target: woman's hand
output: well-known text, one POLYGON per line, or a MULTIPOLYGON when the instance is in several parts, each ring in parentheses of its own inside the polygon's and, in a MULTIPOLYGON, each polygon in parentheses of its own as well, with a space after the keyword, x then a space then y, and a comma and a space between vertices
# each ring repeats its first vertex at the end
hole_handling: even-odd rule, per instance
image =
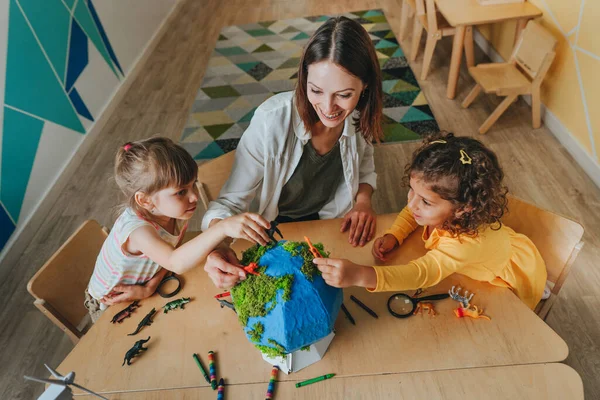
POLYGON ((376 228, 376 215, 369 202, 364 201, 362 202, 357 202, 353 208, 346 214, 342 222, 340 232, 349 231, 348 241, 355 247, 358 245, 362 247, 373 238, 376 228))
POLYGON ((339 288, 344 288, 352 286, 358 286, 370 288, 376 287, 377 283, 377 279, 375 271, 372 267, 360 265, 344 259, 316 258, 313 261, 322 273, 322 277, 328 285, 339 288))
POLYGON ((219 222, 218 226, 222 228, 227 237, 244 239, 264 246, 271 240, 265 231, 265 229, 270 229, 270 223, 265 218, 258 214, 252 213, 244 213, 224 219, 219 222))
POLYGON ((246 279, 246 274, 238 260, 234 251, 227 246, 222 245, 208 255, 204 268, 217 288, 228 289, 232 287, 240 281, 246 279))
POLYGON ((398 241, 394 235, 390 234, 387 234, 382 237, 377 238, 374 243, 372 249, 372 254, 377 258, 382 261, 386 261, 386 254, 387 254, 399 246, 398 241))

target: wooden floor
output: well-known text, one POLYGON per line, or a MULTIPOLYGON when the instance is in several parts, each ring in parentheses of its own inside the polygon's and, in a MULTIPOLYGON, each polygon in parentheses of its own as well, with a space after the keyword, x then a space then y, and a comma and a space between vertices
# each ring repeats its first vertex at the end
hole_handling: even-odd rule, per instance
MULTIPOLYGON (((178 140, 220 30, 224 26, 269 20, 382 8, 398 37, 399 31, 400 0, 251 0, 183 0, 167 31, 141 73, 83 160, 82 164, 16 265, 0 267, 0 370, 0 399, 31 399, 41 392, 41 385, 23 382, 23 374, 46 376, 43 362, 56 367, 72 348, 71 341, 32 305, 32 299, 26 290, 26 282, 60 245, 85 219, 92 218, 110 227, 116 218, 112 210, 118 193, 115 184, 110 180, 115 149, 124 142, 159 134, 178 140)), ((472 85, 463 63, 456 101, 445 97, 451 43, 451 39, 441 41, 436 50, 428 80, 421 84, 441 128, 463 135, 477 136, 499 155, 511 193, 528 201, 579 221, 585 226, 585 245, 547 322, 566 340, 571 351, 567 363, 582 376, 587 399, 600 399, 600 272, 598 264, 600 257, 600 191, 546 128, 531 130, 530 109, 521 99, 513 105, 485 136, 478 136, 477 129, 499 102, 492 96, 480 96, 469 110, 461 110, 460 103, 472 85)), ((399 185, 402 169, 417 144, 389 145, 378 146, 375 157, 380 189, 375 194, 376 212, 383 213, 397 211, 406 204, 406 190, 399 185)), ((420 74, 421 60, 420 56, 412 66, 416 76, 420 74)), ((405 51, 409 50, 409 40, 401 43, 405 51)), ((482 61, 485 56, 478 50, 477 61, 482 61)))

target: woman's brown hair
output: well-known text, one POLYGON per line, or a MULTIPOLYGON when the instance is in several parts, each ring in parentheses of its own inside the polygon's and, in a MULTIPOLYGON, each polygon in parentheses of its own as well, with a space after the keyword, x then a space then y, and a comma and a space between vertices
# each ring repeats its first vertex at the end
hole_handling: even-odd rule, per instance
POLYGON ((414 152, 412 160, 405 168, 404 184, 408 185, 410 178, 415 177, 424 181, 433 192, 437 193, 440 197, 453 203, 457 211, 463 211, 457 214, 453 213, 451 218, 445 222, 442 228, 456 236, 463 234, 475 237, 484 227, 489 226, 496 231, 502 227, 501 219, 507 208, 507 188, 503 183, 504 175, 496 155, 478 140, 468 137, 455 137, 452 133, 442 132, 426 138, 422 146, 414 152))
POLYGON ((148 212, 136 203, 135 192, 142 192, 149 196, 160 190, 170 187, 182 187, 197 179, 198 169, 197 164, 186 150, 169 139, 161 137, 155 137, 148 139, 127 143, 119 148, 115 160, 114 176, 117 184, 128 200, 120 207, 120 211, 127 207, 131 207, 135 211, 146 217, 148 216, 148 212))
POLYGON ((365 140, 369 142, 382 139, 383 135, 381 122, 382 116, 382 87, 380 67, 373 44, 366 30, 357 22, 346 17, 342 16, 328 19, 313 35, 309 40, 301 57, 295 94, 297 108, 307 130, 311 129, 320 119, 308 100, 307 85, 308 67, 312 64, 328 60, 334 63, 361 80, 365 88, 355 109, 359 112, 359 117, 353 120, 357 132, 361 133, 365 140))

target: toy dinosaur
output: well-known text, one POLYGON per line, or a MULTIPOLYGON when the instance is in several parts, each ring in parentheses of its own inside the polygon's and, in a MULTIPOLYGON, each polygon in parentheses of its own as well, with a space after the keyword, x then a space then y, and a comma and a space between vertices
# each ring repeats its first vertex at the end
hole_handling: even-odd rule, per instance
POLYGON ((469 305, 470 301, 474 295, 474 293, 471 293, 469 297, 469 291, 465 291, 463 296, 460 295, 461 287, 459 287, 455 291, 455 286, 451 286, 453 287, 449 290, 449 294, 452 299, 461 303, 463 308, 469 308, 469 305))
POLYGON ((111 323, 122 323, 122 321, 126 318, 130 317, 133 311, 139 307, 139 302, 140 301, 136 300, 134 302, 127 306, 127 307, 116 314, 114 316, 111 321, 111 323))
POLYGON ((144 326, 149 326, 153 323, 152 319, 156 311, 154 307, 140 322, 134 333, 128 334, 128 336, 132 336, 137 334, 144 326))
POLYGON ((419 302, 416 307, 415 312, 414 310, 413 315, 415 315, 418 313, 423 314, 423 311, 427 311, 429 315, 433 315, 433 316, 437 315, 433 303, 425 302, 419 302))
POLYGON ((251 262, 251 263, 244 267, 242 269, 248 273, 259 276, 260 275, 259 273, 255 271, 259 266, 254 262, 251 262))
POLYGON ((142 346, 152 338, 150 336, 145 340, 141 340, 137 341, 131 349, 126 352, 122 366, 124 366, 126 362, 128 364, 126 365, 131 365, 131 359, 139 355, 141 351, 145 351, 148 349, 142 346))
POLYGON ((483 318, 488 320, 492 320, 491 319, 490 317, 483 314, 484 310, 483 309, 479 309, 476 305, 472 305, 468 308, 460 307, 453 311, 458 318, 467 317, 467 316, 476 319, 483 318))
POLYGON ((189 298, 182 297, 184 298, 177 299, 167 303, 166 303, 164 307, 163 305, 164 313, 168 313, 168 311, 178 308, 184 309, 184 305, 190 302, 191 299, 188 297, 189 298))
POLYGON ((270 221, 270 227, 266 232, 272 242, 276 243, 277 241, 275 238, 274 234, 277 233, 283 240, 283 236, 280 230, 277 228, 278 222, 274 221, 270 221))
POLYGON ((315 258, 319 258, 323 257, 319 251, 320 250, 316 249, 307 236, 304 236, 304 238, 307 243, 309 247, 310 252, 312 253, 315 258))
POLYGON ((233 311, 237 313, 233 304, 233 303, 230 302, 226 300, 222 300, 217 298, 216 300, 220 303, 221 308, 226 307, 227 307, 233 310, 233 311))

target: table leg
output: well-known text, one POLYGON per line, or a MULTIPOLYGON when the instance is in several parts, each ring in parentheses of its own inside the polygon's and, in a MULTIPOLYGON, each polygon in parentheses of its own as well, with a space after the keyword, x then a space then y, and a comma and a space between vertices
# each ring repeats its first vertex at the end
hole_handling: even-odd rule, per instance
POLYGON ((453 41, 453 45, 452 52, 451 61, 448 80, 447 93, 447 97, 450 99, 454 99, 456 95, 456 89, 459 73, 464 41, 466 28, 465 26, 457 26, 453 41))
POLYGON ((475 66, 474 48, 473 39, 473 27, 469 25, 466 29, 465 34, 464 45, 467 64, 468 67, 472 67, 475 66))
POLYGON ((517 20, 515 35, 513 47, 517 42, 523 30, 527 24, 529 20, 530 19, 524 18, 522 18, 517 20))

